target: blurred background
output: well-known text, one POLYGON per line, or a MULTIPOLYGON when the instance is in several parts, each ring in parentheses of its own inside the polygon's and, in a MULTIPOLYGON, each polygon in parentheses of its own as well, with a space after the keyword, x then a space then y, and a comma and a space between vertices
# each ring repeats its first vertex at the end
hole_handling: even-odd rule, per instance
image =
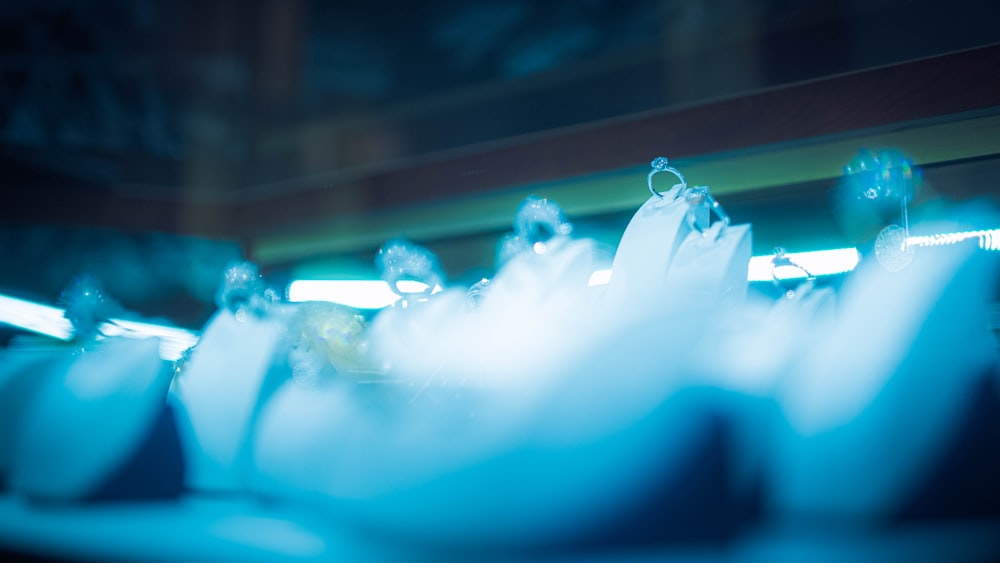
POLYGON ((435 250, 452 282, 469 284, 493 273, 497 240, 509 229, 519 202, 529 193, 552 198, 562 205, 582 236, 593 237, 613 251, 631 215, 648 196, 644 180, 651 158, 665 154, 696 184, 708 184, 735 222, 753 222, 755 255, 769 254, 777 244, 793 252, 855 246, 865 253, 882 226, 899 220, 860 203, 842 188, 842 169, 859 147, 898 147, 923 168, 923 184, 912 209, 915 217, 946 198, 997 197, 1000 157, 1000 3, 971 0, 631 0, 428 0, 423 2, 284 0, 40 0, 0 4, 0 292, 52 304, 73 275, 91 272, 128 310, 198 329, 214 309, 213 296, 225 263, 242 256, 255 260, 279 289, 296 279, 375 279, 373 253, 385 239, 405 235, 435 250))

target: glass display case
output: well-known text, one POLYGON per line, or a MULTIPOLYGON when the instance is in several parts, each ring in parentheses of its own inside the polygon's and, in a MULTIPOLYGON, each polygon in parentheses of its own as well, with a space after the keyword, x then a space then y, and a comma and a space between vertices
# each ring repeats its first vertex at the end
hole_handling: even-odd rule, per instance
POLYGON ((916 559, 985 560, 1000 555, 992 534, 1000 524, 997 395, 1000 135, 1000 5, 969 0, 786 1, 600 0, 349 3, 293 0, 74 3, 55 0, 0 8, 0 436, 0 538, 0 553, 58 559, 419 559, 700 556, 708 560, 916 559), (121 335, 159 337, 156 349, 121 335))

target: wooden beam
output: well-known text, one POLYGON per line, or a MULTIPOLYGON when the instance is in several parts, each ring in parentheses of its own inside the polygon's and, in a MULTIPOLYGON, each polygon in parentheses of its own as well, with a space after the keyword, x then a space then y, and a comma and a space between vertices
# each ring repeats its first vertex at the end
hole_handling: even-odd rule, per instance
POLYGON ((893 130, 969 112, 994 112, 1000 104, 1000 74, 995 71, 1000 55, 1000 45, 993 46, 792 85, 689 107, 671 109, 515 139, 473 149, 426 157, 393 170, 365 174, 333 173, 302 180, 296 190, 242 205, 238 211, 239 223, 261 234, 295 225, 310 229, 330 220, 351 220, 403 210, 409 207, 497 193, 522 186, 547 183, 640 166, 654 155, 664 154, 676 160, 695 159, 722 153, 762 150, 811 139, 856 135, 860 132, 893 130))
MULTIPOLYGON (((425 240, 472 234, 507 228, 520 201, 529 194, 552 198, 571 216, 583 216, 638 208, 650 196, 645 185, 648 163, 641 165, 554 181, 532 182, 479 194, 469 194, 433 202, 403 206, 340 217, 297 231, 251 237, 251 247, 254 258, 264 264, 288 261, 309 256, 371 248, 392 237, 403 236, 425 240)), ((772 187, 832 179, 841 175, 842 167, 860 147, 899 147, 908 153, 917 165, 928 165, 1000 154, 1000 114, 952 120, 928 120, 903 127, 897 125, 877 131, 869 130, 855 131, 853 135, 830 135, 748 150, 737 150, 672 160, 683 170, 689 182, 710 186, 723 203, 726 196, 772 187)))

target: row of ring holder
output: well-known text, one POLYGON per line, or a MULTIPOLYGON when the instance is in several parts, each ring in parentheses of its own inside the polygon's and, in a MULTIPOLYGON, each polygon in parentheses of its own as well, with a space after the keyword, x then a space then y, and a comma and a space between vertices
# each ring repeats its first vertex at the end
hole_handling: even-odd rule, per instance
MULTIPOLYGON (((440 267, 435 256, 429 250, 404 240, 398 239, 386 243, 376 254, 376 263, 382 277, 394 292, 402 298, 402 306, 406 307, 412 302, 426 299, 443 281, 440 267), (423 285, 423 289, 412 292, 403 288, 401 282, 414 281, 423 285)), ((721 226, 711 231, 713 238, 718 238, 720 231, 731 223, 729 216, 705 186, 689 187, 683 174, 664 157, 658 157, 652 161, 647 180, 647 188, 656 197, 674 202, 683 199, 687 203, 686 222, 691 229, 706 237, 710 235, 710 213, 715 214, 721 226), (660 172, 671 172, 681 182, 666 193, 658 191, 653 185, 653 176, 660 172)), ((546 199, 532 196, 524 201, 516 214, 514 232, 503 240, 498 250, 498 263, 501 265, 514 256, 523 252, 544 253, 553 241, 559 241, 572 233, 572 225, 566 219, 558 205, 546 199)), ((489 286, 491 280, 483 279, 468 290, 469 307, 476 307, 489 286)))
POLYGON ((678 169, 670 165, 667 157, 658 157, 651 162, 651 169, 647 177, 647 186, 653 196, 665 199, 672 196, 673 202, 682 199, 690 206, 685 220, 690 228, 704 236, 709 236, 710 214, 714 213, 722 226, 713 234, 717 238, 720 231, 730 224, 730 218, 721 205, 711 194, 707 186, 697 186, 689 187, 685 177, 678 169), (660 192, 653 185, 653 177, 660 172, 668 172, 677 177, 680 183, 673 186, 669 192, 660 192))

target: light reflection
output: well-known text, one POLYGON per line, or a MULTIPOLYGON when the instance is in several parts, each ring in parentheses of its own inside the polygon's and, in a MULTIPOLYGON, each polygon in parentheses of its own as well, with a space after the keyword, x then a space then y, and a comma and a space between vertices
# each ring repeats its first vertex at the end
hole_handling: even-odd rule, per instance
POLYGON ((604 285, 609 284, 612 276, 612 269, 602 269, 594 272, 589 279, 588 285, 591 286, 604 285))
MULTIPOLYGON (((0 295, 0 323, 8 324, 32 332, 65 341, 72 339, 73 329, 69 320, 65 318, 63 309, 7 296, 0 295)), ((178 359, 184 351, 197 343, 198 336, 195 332, 178 328, 121 319, 111 319, 110 322, 102 323, 98 329, 104 336, 149 337, 157 337, 161 339, 160 355, 163 359, 172 361, 178 359)))
POLYGON ((1000 250, 1000 229, 990 229, 988 230, 979 230, 960 232, 946 233, 924 236, 910 236, 907 240, 909 245, 918 247, 925 246, 937 246, 957 244, 966 240, 978 239, 979 247, 984 250, 996 251, 1000 250))
POLYGON ((188 330, 149 323, 117 319, 113 319, 108 323, 103 323, 100 327, 101 332, 106 336, 120 336, 144 338, 149 337, 157 337, 161 339, 160 354, 164 360, 175 361, 180 358, 184 351, 196 344, 199 337, 197 333, 188 330))

